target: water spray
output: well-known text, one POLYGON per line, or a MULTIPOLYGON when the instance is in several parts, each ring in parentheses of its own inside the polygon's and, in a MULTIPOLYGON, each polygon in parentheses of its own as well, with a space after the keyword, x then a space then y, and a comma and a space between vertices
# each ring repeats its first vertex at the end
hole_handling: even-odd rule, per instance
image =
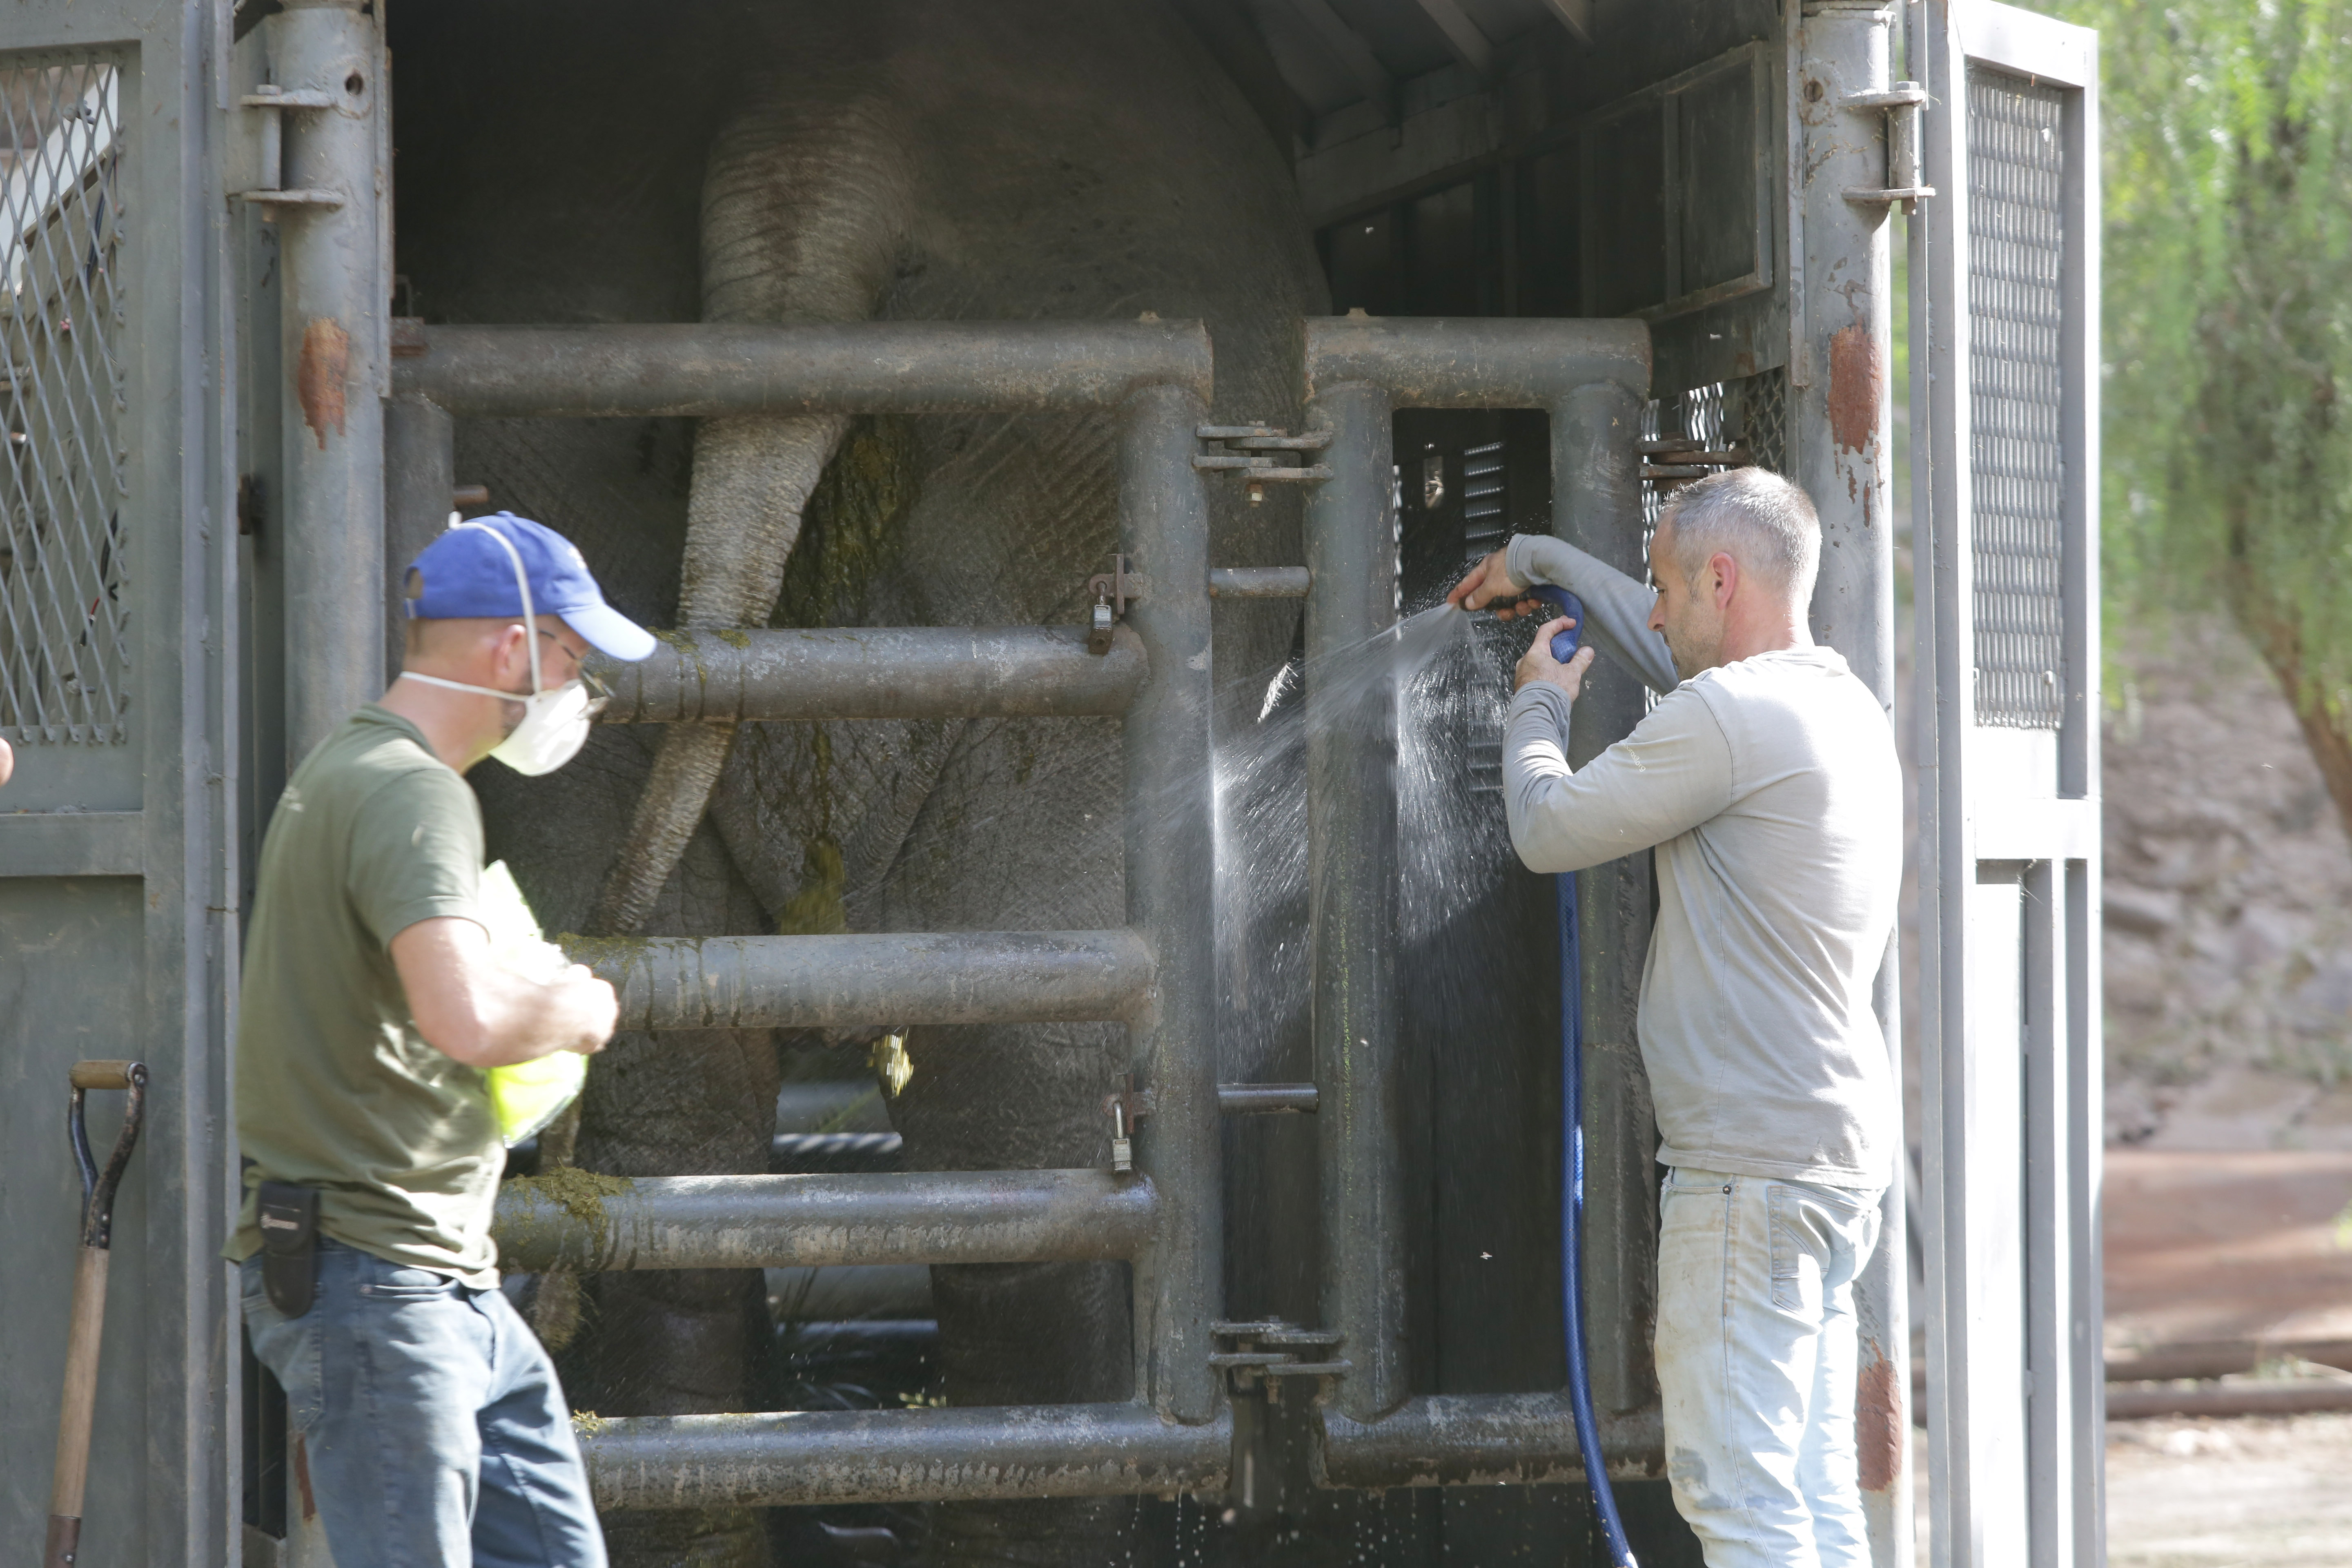
MULTIPOLYGON (((1576 875, 1571 871, 1556 875, 1561 1004, 1562 1156, 1561 1237, 1563 1323, 1571 1406, 1584 1469, 1612 1568, 1636 1568, 1605 1468, 1592 1400, 1585 1327, 1581 1251, 1584 1192, 1583 1133, 1581 1124, 1581 970, 1576 875)), ((1550 584, 1537 584, 1527 594, 1573 622, 1551 638, 1550 652, 1564 665, 1579 647, 1584 618, 1583 607, 1575 595, 1550 584)))

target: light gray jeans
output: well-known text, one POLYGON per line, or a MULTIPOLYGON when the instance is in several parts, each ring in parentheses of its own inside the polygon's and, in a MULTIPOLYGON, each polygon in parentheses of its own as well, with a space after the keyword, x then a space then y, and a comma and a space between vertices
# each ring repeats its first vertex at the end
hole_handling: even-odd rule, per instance
POLYGON ((1870 1568, 1858 1485, 1854 1423, 1857 1353, 1852 1284, 1876 1245, 1879 1194, 1689 1169, 1670 1171, 1663 1194, 1655 1349, 1670 1483, 1677 1509, 1700 1539, 1708 1568, 1870 1568))

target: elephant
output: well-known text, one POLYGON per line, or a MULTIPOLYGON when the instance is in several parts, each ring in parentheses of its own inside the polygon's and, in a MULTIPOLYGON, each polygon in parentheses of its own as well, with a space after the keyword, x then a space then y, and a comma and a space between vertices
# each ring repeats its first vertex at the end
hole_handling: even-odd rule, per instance
MULTIPOLYGON (((1297 425, 1301 319, 1328 310, 1327 287, 1278 139, 1171 0, 686 1, 658 10, 600 0, 416 3, 391 9, 399 309, 438 323, 1200 318, 1215 345, 1214 418, 1297 425)), ((509 861, 549 931, 665 935, 1108 927, 1122 922, 1119 729, 1108 718, 603 728, 569 768, 541 779, 477 770, 491 853, 509 861)), ((574 539, 618 609, 653 626, 1068 625, 1114 545, 1116 417, 1064 414, 463 422, 457 477, 574 539)), ((888 1109, 912 1170, 1106 1165, 1104 1095, 1127 1062, 1120 1026, 918 1028, 907 1043, 915 1076, 888 1109)), ((624 1176, 764 1172, 783 1050, 825 1043, 775 1031, 624 1034, 592 1067, 570 1154, 583 1168, 624 1176)), ((972 1405, 1109 1400, 1129 1394, 1128 1283, 1117 1266, 1043 1263, 934 1269, 940 1398, 972 1405)), ((758 1408, 767 1313, 756 1273, 689 1271, 590 1279, 562 1363, 574 1405, 616 1415, 758 1408)), ((1137 1510, 1127 1501, 947 1504, 933 1518, 931 1547, 941 1563, 1117 1562, 1137 1510)), ((617 1563, 767 1561, 761 1521, 749 1512, 609 1517, 617 1563)), ((1212 560, 1236 566, 1302 560, 1297 498, 1212 489, 1212 560)), ((1220 605, 1215 654, 1221 672, 1278 668, 1297 631, 1295 605, 1220 605)))

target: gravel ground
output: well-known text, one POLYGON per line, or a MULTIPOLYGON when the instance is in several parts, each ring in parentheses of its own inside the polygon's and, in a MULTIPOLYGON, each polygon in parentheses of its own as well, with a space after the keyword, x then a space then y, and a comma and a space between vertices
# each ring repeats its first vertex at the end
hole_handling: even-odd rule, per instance
MULTIPOLYGON (((2157 1419, 2115 1423, 2110 1426, 2107 1468, 2108 1568, 2344 1568, 2352 1563, 2352 1415, 2334 1414, 2218 1420, 2157 1419)), ((1916 1490, 1920 1524, 1917 1564, 1927 1568, 1927 1493, 1923 1481, 1916 1490)), ((1914 1476, 1924 1476, 1924 1449, 1915 1447, 1914 1476)))

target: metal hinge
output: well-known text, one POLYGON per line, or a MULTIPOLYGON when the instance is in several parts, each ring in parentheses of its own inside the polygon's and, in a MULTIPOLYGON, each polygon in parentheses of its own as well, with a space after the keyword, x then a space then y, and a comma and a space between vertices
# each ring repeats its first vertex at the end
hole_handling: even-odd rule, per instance
POLYGON ((1282 463, 1276 453, 1317 453, 1328 446, 1332 437, 1329 431, 1311 431, 1295 437, 1276 426, 1255 422, 1235 426, 1203 425, 1195 431, 1201 440, 1223 447, 1223 452, 1197 455, 1192 460, 1196 470, 1236 472, 1247 480, 1249 500, 1253 504, 1264 501, 1264 485, 1269 482, 1319 482, 1332 478, 1330 468, 1319 463, 1307 466, 1282 463))
POLYGON ((1921 112, 1929 96, 1919 82, 1903 81, 1885 90, 1847 94, 1841 101, 1842 107, 1857 110, 1882 110, 1886 119, 1887 183, 1884 188, 1848 187, 1843 194, 1847 201, 1878 205, 1903 203, 1906 215, 1915 212, 1916 200, 1936 195, 1935 188, 1925 184, 1921 165, 1919 128, 1921 112))
POLYGON ((1268 1403, 1280 1403, 1282 1380, 1294 1377, 1338 1378, 1352 1371, 1351 1362, 1331 1355, 1345 1341, 1337 1331, 1305 1329, 1277 1319, 1251 1321, 1218 1321, 1212 1324, 1213 1338, 1230 1347, 1208 1357, 1210 1365, 1227 1373, 1229 1391, 1238 1398, 1262 1388, 1268 1403), (1301 1359, 1301 1351, 1316 1352, 1315 1359, 1301 1359))

